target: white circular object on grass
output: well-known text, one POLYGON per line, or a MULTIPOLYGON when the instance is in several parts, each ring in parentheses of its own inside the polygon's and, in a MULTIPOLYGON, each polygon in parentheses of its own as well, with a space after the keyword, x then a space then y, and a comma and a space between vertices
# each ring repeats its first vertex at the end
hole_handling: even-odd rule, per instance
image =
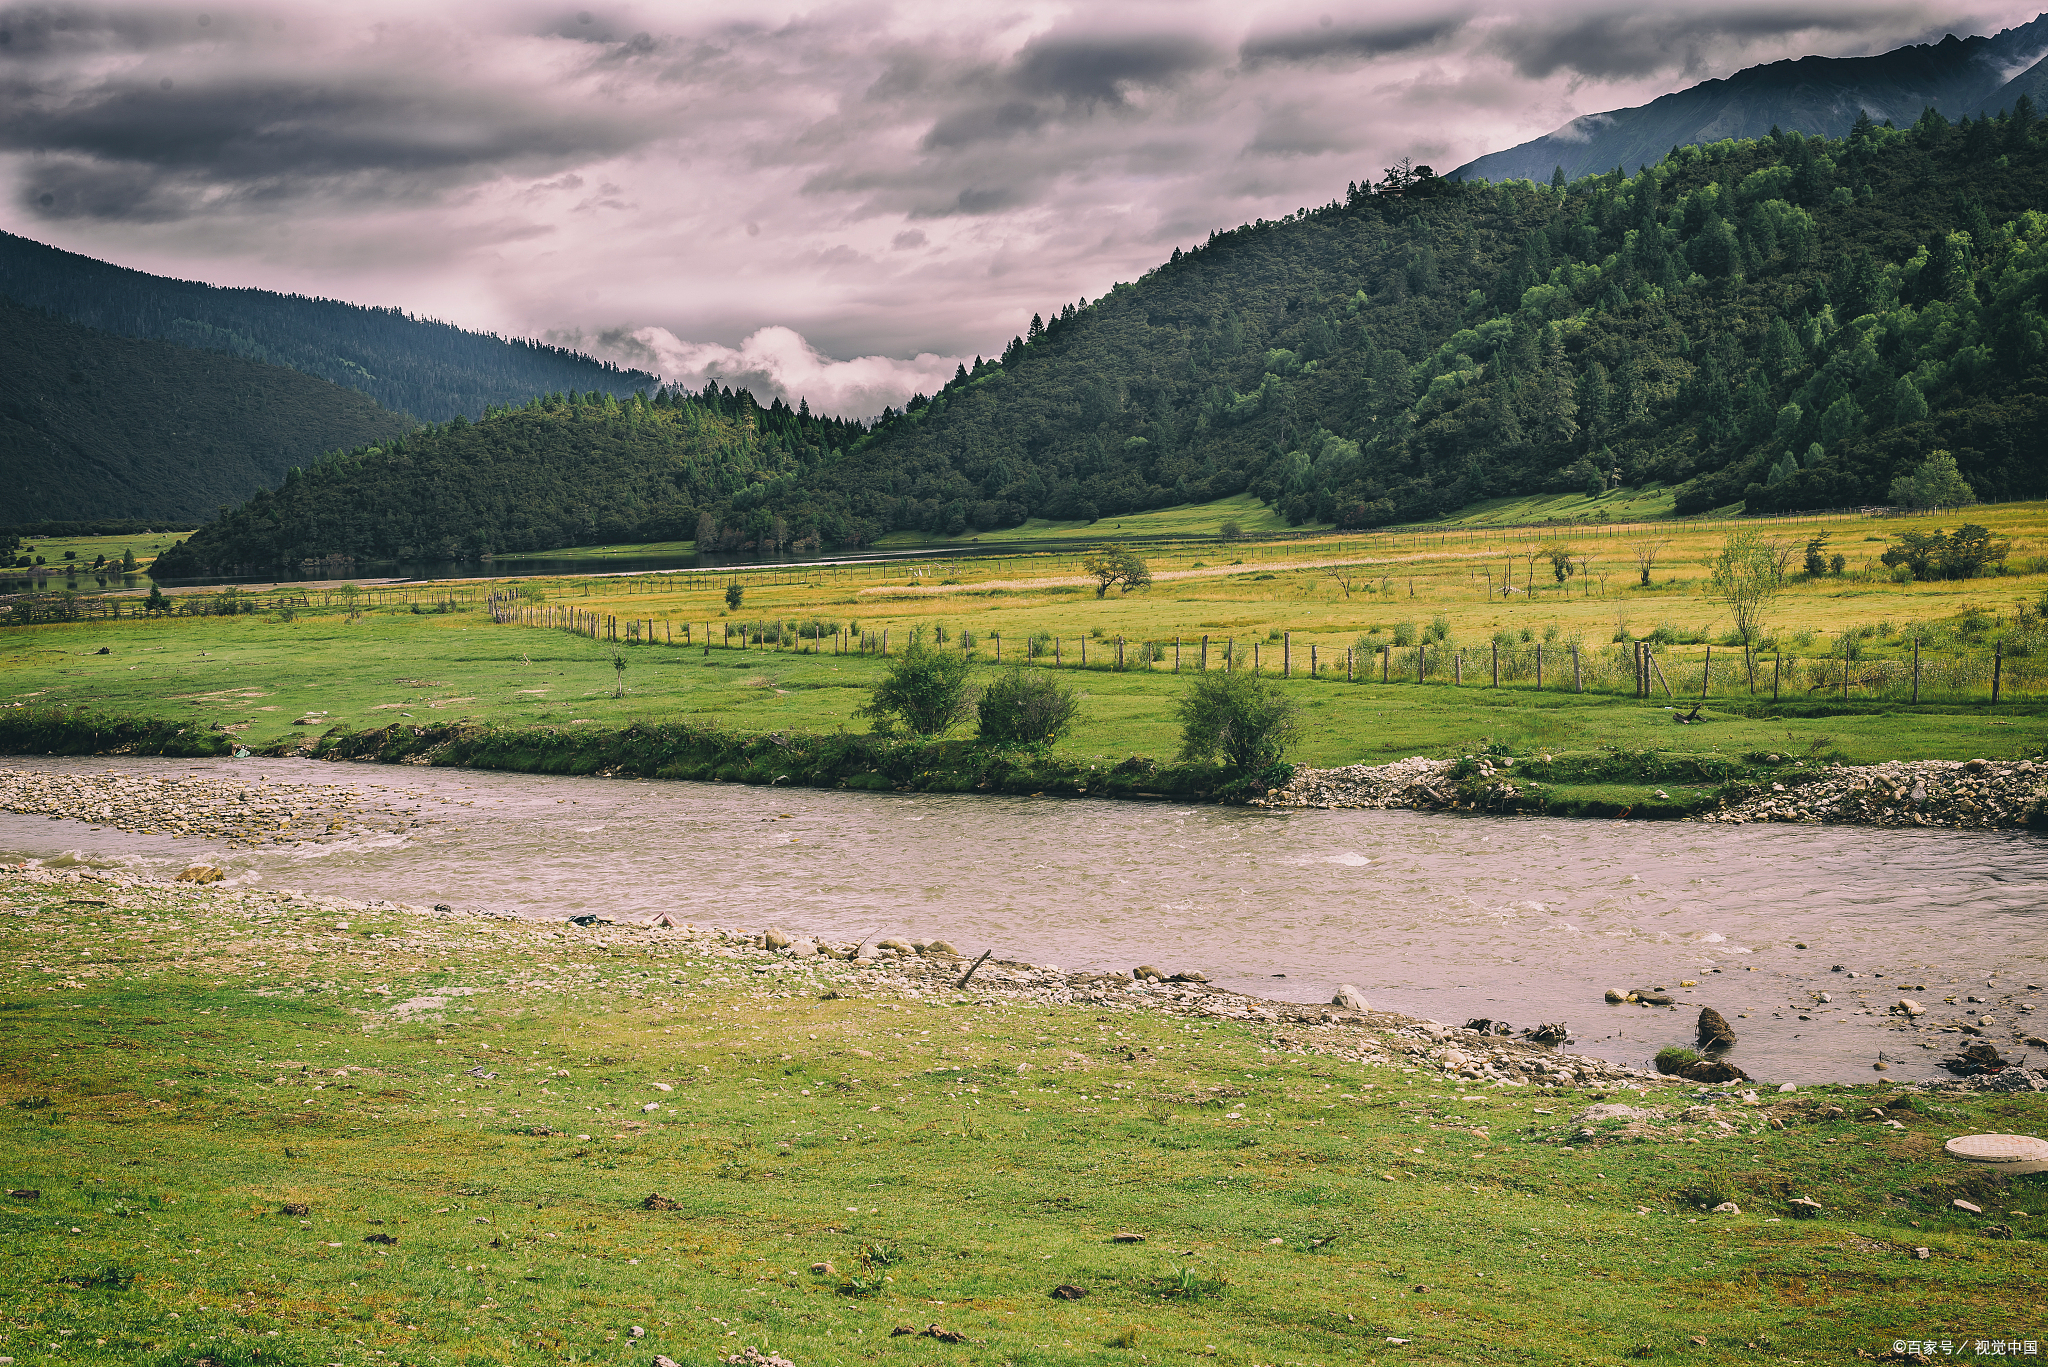
POLYGON ((1946 1142, 1945 1151, 1953 1157, 1995 1167, 2001 1174, 2014 1175, 2048 1171, 2048 1140, 2023 1135, 1980 1134, 1956 1137, 1946 1142))

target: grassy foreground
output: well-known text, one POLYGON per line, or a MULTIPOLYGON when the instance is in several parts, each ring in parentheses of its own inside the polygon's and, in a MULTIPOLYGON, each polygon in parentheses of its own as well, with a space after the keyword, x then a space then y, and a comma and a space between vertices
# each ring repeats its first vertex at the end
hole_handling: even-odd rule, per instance
POLYGON ((1742 1099, 1665 1090, 1615 1095, 1662 1117, 1580 1123, 1589 1092, 1466 1086, 1431 1069, 1347 1062, 1356 1027, 1265 1027, 1088 1004, 1037 1005, 976 990, 916 993, 879 970, 792 962, 679 931, 508 923, 214 890, 0 877, 7 941, 0 963, 0 1184, 41 1196, 1 1200, 0 1353, 25 1363, 307 1364, 715 1361, 753 1345, 809 1367, 856 1363, 1832 1362, 1889 1352, 1894 1339, 2042 1337, 2048 1176, 1999 1182, 1941 1156, 1947 1135, 2048 1127, 2048 1099, 1828 1088, 1742 1099), (1792 1197, 1820 1201, 1819 1219, 1793 1220, 1792 1197), (935 1325, 967 1342, 902 1335, 935 1325), (1875 1103, 1903 1129, 1860 1118, 1875 1103))

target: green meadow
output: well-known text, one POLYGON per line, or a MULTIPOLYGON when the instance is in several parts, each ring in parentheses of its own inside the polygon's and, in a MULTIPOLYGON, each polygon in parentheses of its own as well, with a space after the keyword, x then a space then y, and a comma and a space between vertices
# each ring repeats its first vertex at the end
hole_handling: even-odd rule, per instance
POLYGON ((1797 548, 1816 536, 1853 554, 1840 573, 1804 574, 1796 559, 1768 616, 1754 684, 1704 569, 1726 525, 1622 524, 1540 535, 1469 528, 1251 544, 1195 543, 1148 552, 1152 584, 1098 597, 1075 551, 839 566, 795 565, 711 574, 544 578, 389 588, 319 585, 268 594, 178 596, 185 604, 260 611, 59 622, 0 630, 0 703, 189 724, 263 749, 328 732, 463 721, 508 727, 615 729, 637 723, 691 721, 740 732, 866 730, 857 715, 885 665, 915 635, 969 652, 987 677, 1001 665, 1058 666, 1082 697, 1081 722, 1054 753, 1069 759, 1169 757, 1179 748, 1174 709, 1188 672, 1233 651, 1300 701, 1306 728, 1296 758, 1322 766, 1466 752, 1490 743, 1525 752, 1791 753, 1854 761, 2037 754, 2044 740, 2048 508, 2028 503, 1972 512, 2012 542, 2003 574, 1980 579, 1899 583, 1876 557, 1909 521, 1834 519, 1764 524, 1797 548), (1649 699, 1635 697, 1632 642, 1649 639, 1658 664, 1649 699), (494 623, 480 606, 491 591, 513 608, 514 621, 494 623), (1711 665, 1710 693, 1692 725, 1674 725, 1697 701, 1711 665), (1920 702, 1909 695, 1914 643, 1920 644, 1920 702), (1569 549, 1570 577, 1558 580, 1549 550, 1569 549), (546 623, 601 623, 602 640, 546 623), (1988 702, 1995 651, 2001 703, 1988 702))

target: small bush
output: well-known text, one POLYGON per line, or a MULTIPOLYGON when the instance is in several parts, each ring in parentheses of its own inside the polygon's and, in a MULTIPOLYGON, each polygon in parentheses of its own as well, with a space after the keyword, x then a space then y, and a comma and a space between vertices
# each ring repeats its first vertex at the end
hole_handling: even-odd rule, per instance
POLYGON ((1222 671, 1206 671, 1195 676, 1175 709, 1183 728, 1182 761, 1203 763, 1221 755, 1227 763, 1248 774, 1280 763, 1301 734, 1297 707, 1289 698, 1257 676, 1234 668, 1222 671))
POLYGON ((1079 716, 1079 697, 1050 671, 1015 668, 1006 671, 984 690, 978 702, 978 733, 982 741, 997 746, 1046 746, 1055 742, 1069 731, 1079 716))
POLYGON ((1393 629, 1393 645, 1400 648, 1411 647, 1416 644, 1419 634, 1419 629, 1416 623, 1404 623, 1396 625, 1393 629))
POLYGON ((1433 642, 1443 642, 1449 640, 1451 629, 1449 618, 1445 614, 1439 613, 1433 616, 1428 632, 1428 639, 1433 642))
POLYGON ((868 703, 854 713, 878 721, 877 731, 888 733, 898 723, 919 736, 941 735, 963 716, 969 705, 966 693, 970 666, 964 655, 914 643, 892 662, 883 680, 874 689, 868 703))

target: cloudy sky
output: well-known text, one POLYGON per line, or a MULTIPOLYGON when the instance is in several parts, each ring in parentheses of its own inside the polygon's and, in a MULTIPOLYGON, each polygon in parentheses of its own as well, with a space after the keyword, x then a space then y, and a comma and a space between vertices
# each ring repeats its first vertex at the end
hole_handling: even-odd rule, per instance
POLYGON ((2029 4, 1793 0, 1769 5, 1560 0, 1450 5, 1094 0, 1088 3, 732 0, 615 4, 211 4, 0 6, 0 227, 42 241, 163 274, 402 307, 476 328, 558 339, 695 384, 710 372, 861 416, 949 376, 957 359, 996 354, 1035 312, 1101 293, 1213 230, 1327 201, 1406 155, 1444 170, 1592 111, 1628 105, 1752 63, 1811 53, 1855 55, 2025 22, 2029 4))

